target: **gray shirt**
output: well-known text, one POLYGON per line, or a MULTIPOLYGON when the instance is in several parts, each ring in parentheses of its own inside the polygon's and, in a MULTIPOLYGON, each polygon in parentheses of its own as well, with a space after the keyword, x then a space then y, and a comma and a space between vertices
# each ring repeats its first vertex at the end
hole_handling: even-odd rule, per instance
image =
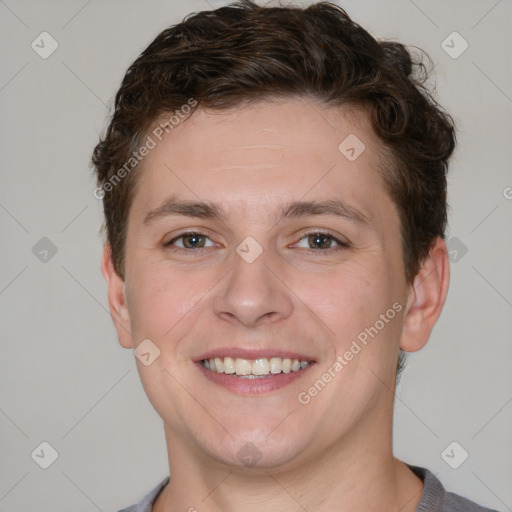
MULTIPOLYGON (((498 511, 480 506, 473 502, 452 492, 447 492, 439 480, 427 469, 415 466, 407 465, 424 483, 424 490, 415 512, 498 512, 498 511)), ((119 511, 120 512, 152 512, 152 506, 161 492, 169 481, 169 477, 166 477, 137 504, 130 506, 119 511)))

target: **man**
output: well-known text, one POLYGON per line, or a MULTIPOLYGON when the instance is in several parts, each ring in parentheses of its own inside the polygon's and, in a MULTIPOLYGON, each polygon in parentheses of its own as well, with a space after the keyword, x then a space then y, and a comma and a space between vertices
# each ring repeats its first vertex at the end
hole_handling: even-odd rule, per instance
POLYGON ((92 156, 98 178, 97 195, 103 198, 107 238, 101 267, 108 285, 109 304, 121 346, 135 350, 139 374, 148 397, 164 423, 171 474, 128 511, 352 511, 489 511, 450 492, 428 470, 400 462, 392 454, 392 422, 394 391, 402 352, 418 351, 425 345, 445 303, 449 280, 449 263, 444 237, 446 225, 446 171, 455 143, 453 122, 422 86, 418 67, 402 44, 377 41, 334 4, 321 3, 308 7, 269 8, 246 1, 209 12, 201 12, 162 32, 130 67, 116 96, 114 117, 92 156))

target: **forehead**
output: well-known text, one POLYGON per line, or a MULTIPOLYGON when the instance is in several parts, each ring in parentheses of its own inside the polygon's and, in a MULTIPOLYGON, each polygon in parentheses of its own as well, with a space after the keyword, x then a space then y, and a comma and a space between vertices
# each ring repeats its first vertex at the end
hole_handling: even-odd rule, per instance
MULTIPOLYGON (((187 164, 192 167, 198 163, 207 160, 209 170, 216 170, 215 163, 222 169, 236 168, 240 163, 245 168, 260 169, 262 163, 284 164, 285 159, 304 157, 308 163, 312 160, 321 165, 339 158, 341 150, 350 148, 339 145, 349 137, 350 144, 359 152, 363 147, 368 148, 364 160, 377 164, 383 147, 371 128, 367 113, 361 108, 331 107, 310 98, 289 98, 268 100, 224 110, 197 108, 193 115, 180 125, 170 130, 165 137, 187 152, 187 164), (263 162, 251 160, 256 155, 265 157, 263 162), (229 151, 229 162, 225 156, 229 151)), ((151 163, 161 156, 162 151, 156 151, 145 161, 151 163)), ((358 154, 344 153, 349 160, 358 154)))
POLYGON ((380 173, 382 145, 374 134, 364 111, 329 107, 309 99, 298 98, 276 101, 265 101, 227 110, 213 110, 197 109, 192 116, 169 132, 143 160, 134 207, 138 216, 144 216, 172 194, 183 199, 201 199, 223 203, 227 207, 242 209, 247 213, 291 201, 338 198, 357 205, 370 216, 375 213, 376 198, 386 201, 384 184, 380 173))

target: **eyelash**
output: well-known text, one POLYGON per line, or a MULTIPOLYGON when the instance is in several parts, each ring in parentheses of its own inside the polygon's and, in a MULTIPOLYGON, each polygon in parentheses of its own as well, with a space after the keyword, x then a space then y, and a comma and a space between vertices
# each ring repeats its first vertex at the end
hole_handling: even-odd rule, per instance
MULTIPOLYGON (((299 241, 312 235, 317 235, 323 237, 329 238, 338 244, 338 246, 325 249, 319 249, 321 248, 313 249, 307 248, 306 250, 317 256, 322 256, 318 253, 334 252, 346 249, 350 247, 350 243, 340 240, 333 234, 327 231, 313 230, 301 234, 299 241)), ((178 252, 193 252, 201 254, 207 251, 209 247, 195 248, 189 248, 173 247, 173 244, 178 240, 187 236, 200 236, 210 239, 207 235, 197 231, 190 231, 182 233, 163 245, 166 247, 178 252)))

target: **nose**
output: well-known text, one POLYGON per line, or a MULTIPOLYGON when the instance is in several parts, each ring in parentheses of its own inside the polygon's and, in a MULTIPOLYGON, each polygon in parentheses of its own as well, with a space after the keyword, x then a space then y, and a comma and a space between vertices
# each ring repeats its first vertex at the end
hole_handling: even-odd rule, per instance
POLYGON ((213 302, 214 312, 217 316, 232 323, 238 323, 246 327, 256 327, 266 323, 279 321, 290 316, 293 308, 292 293, 286 283, 286 276, 275 260, 273 265, 268 254, 265 250, 251 263, 245 261, 236 251, 232 255, 232 270, 222 282, 223 284, 213 302))

